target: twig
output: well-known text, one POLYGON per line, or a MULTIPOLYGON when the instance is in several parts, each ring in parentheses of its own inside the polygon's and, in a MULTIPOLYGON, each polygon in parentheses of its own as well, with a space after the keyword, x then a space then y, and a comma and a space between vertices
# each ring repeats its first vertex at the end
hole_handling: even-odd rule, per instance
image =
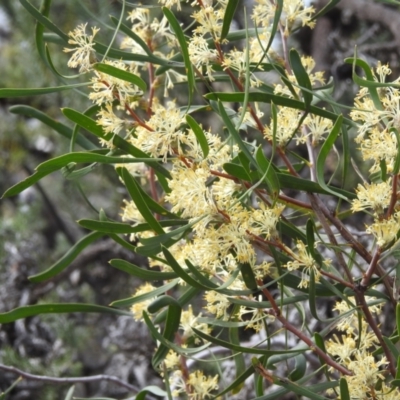
POLYGON ((0 364, 0 370, 16 374, 25 379, 38 381, 57 384, 76 383, 86 383, 98 381, 107 381, 123 387, 127 389, 136 393, 139 392, 139 388, 124 381, 117 377, 108 375, 96 375, 85 377, 78 377, 60 378, 47 376, 43 376, 31 374, 23 371, 17 368, 0 364))

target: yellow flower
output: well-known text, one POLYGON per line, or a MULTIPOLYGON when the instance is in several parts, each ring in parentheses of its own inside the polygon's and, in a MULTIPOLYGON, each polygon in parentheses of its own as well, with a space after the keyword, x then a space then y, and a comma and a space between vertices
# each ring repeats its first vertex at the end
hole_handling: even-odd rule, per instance
POLYGON ((69 44, 76 45, 76 47, 71 49, 67 48, 64 48, 63 52, 74 52, 69 60, 67 65, 71 68, 75 68, 79 67, 79 72, 86 72, 90 70, 92 64, 96 62, 96 59, 94 47, 94 38, 100 29, 92 26, 92 35, 86 35, 86 28, 87 24, 80 24, 73 31, 68 33, 69 38, 68 42, 69 44))
MULTIPOLYGON (((277 114, 277 128, 275 138, 277 145, 283 148, 287 143, 297 132, 299 121, 302 116, 302 112, 293 108, 281 107, 277 114)), ((269 126, 265 126, 264 131, 264 135, 268 140, 273 141, 273 122, 272 120, 269 126)))
POLYGON ((212 396, 211 392, 218 389, 218 374, 213 377, 209 376, 205 376, 203 372, 199 370, 197 370, 189 375, 188 383, 194 392, 188 393, 189 400, 201 400, 213 397, 212 396))
POLYGON ((351 209, 355 212, 364 210, 370 208, 374 210, 377 214, 381 214, 385 208, 389 206, 391 198, 392 191, 391 184, 391 179, 388 179, 387 181, 379 183, 373 183, 369 184, 367 183, 363 185, 359 184, 356 191, 357 193, 357 199, 353 200, 351 209))
MULTIPOLYGON (((300 284, 297 286, 300 288, 307 288, 309 283, 309 277, 312 269, 314 273, 315 281, 318 282, 321 276, 321 274, 319 270, 320 268, 318 264, 307 250, 307 246, 300 240, 298 240, 296 245, 297 249, 297 254, 293 254, 294 261, 291 261, 286 264, 286 268, 291 271, 301 269, 302 273, 302 278, 300 284)), ((331 260, 327 259, 323 261, 325 265, 329 265, 331 262, 331 260)))
POLYGON ((371 225, 367 227, 366 232, 375 236, 378 246, 383 247, 391 243, 396 237, 400 229, 400 211, 389 218, 390 219, 385 219, 381 220, 375 219, 375 222, 371 225))
MULTIPOLYGON (((144 310, 145 311, 146 311, 148 306, 154 301, 156 297, 152 297, 152 298, 136 303, 131 306, 131 311, 133 314, 134 319, 138 321, 143 319, 142 315, 144 310)), ((136 291, 134 295, 136 297, 149 293, 155 290, 157 288, 153 286, 150 283, 146 282, 145 284, 139 287, 136 291)))

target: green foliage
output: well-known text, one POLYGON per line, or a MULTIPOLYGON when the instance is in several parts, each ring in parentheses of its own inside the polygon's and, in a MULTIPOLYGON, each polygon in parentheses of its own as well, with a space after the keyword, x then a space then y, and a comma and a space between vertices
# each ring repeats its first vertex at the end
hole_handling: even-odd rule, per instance
MULTIPOLYGON (((296 49, 287 50, 288 40, 300 25, 314 27, 313 7, 292 8, 293 1, 258 2, 251 15, 256 28, 230 33, 231 23, 238 11, 236 1, 191 4, 193 24, 187 22, 176 1, 160 1, 164 7, 140 8, 124 2, 120 17, 111 17, 112 25, 103 23, 101 30, 81 24, 68 34, 52 18, 52 1, 44 0, 40 9, 27 0, 19 2, 36 21, 35 42, 41 60, 59 81, 56 85, 0 89, 0 98, 41 96, 89 87, 75 105, 74 95, 56 116, 25 105, 14 105, 9 112, 36 119, 69 141, 69 150, 38 164, 33 174, 7 189, 2 197, 12 197, 61 170, 64 180, 80 184, 97 172, 108 175, 108 191, 116 194, 123 184, 124 204, 120 218, 116 209, 111 219, 103 210, 97 211, 98 219, 83 218, 78 221, 79 226, 92 231, 74 242, 56 263, 28 278, 35 284, 57 277, 83 252, 97 240, 106 236, 124 249, 146 257, 151 269, 118 258, 110 261, 111 267, 145 281, 130 298, 114 299, 108 307, 89 302, 63 303, 49 297, 36 304, 24 305, 0 314, 0 324, 8 324, 25 318, 73 313, 102 313, 130 316, 145 323, 157 347, 151 361, 154 371, 163 375, 166 390, 148 386, 133 394, 143 400, 148 393, 158 396, 183 396, 198 400, 241 394, 253 374, 255 385, 248 392, 258 400, 277 399, 288 393, 318 400, 334 397, 343 399, 398 396, 398 352, 395 344, 399 331, 399 310, 392 271, 386 269, 385 258, 397 245, 400 229, 398 198, 400 94, 399 82, 385 82, 390 69, 379 64, 375 69, 356 55, 346 61, 353 66, 353 81, 362 88, 349 115, 344 117, 340 106, 321 91, 330 89, 310 58, 301 56, 296 49), (370 178, 355 190, 345 188, 346 171, 357 170, 351 163, 349 139, 357 131, 358 149, 364 160, 371 160, 370 178), (383 335, 377 322, 384 302, 396 308, 396 324, 390 337, 383 335), (52 57, 66 47, 70 57, 67 65, 80 73, 67 76, 52 57), (370 241, 361 241, 351 215, 361 211, 370 241), (270 48, 278 33, 283 43, 281 58, 270 48), (318 306, 329 299, 332 316, 325 318, 318 306), (227 379, 226 357, 234 360, 234 378, 227 379), (273 71, 280 84, 267 81, 264 71, 273 71), (305 353, 310 351, 316 354, 320 366, 310 362, 305 353), (217 132, 208 127, 211 117, 220 124, 217 132), (114 40, 118 29, 123 38, 120 49, 114 40), (264 338, 252 334, 249 345, 245 338, 248 332, 261 332, 264 338), (125 7, 131 7, 128 14, 131 26, 125 25, 125 7), (340 167, 344 171, 341 182, 335 171, 340 167), (199 360, 215 364, 208 370, 199 360), (326 380, 314 381, 323 370, 326 380), (247 139, 251 133, 257 138, 253 143, 247 139)), ((71 398, 75 389, 70 388, 65 398, 71 398)), ((321 13, 337 4, 331 1, 321 13)))

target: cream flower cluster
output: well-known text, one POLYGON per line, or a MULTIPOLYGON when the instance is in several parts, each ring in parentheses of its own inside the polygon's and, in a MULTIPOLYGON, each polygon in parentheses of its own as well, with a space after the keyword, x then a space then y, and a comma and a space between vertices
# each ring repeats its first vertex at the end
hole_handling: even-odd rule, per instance
MULTIPOLYGON (((363 159, 373 162, 370 169, 371 175, 376 180, 371 183, 359 184, 356 192, 358 197, 352 203, 353 212, 370 209, 373 213, 374 222, 366 228, 366 232, 373 235, 379 247, 386 248, 394 242, 400 229, 400 215, 396 207, 397 197, 397 184, 393 185, 397 180, 397 176, 391 177, 399 149, 396 133, 400 127, 400 90, 397 86, 400 79, 395 79, 393 87, 382 87, 373 94, 365 87, 361 88, 355 100, 355 106, 350 114, 353 120, 358 123, 358 135, 356 139, 363 159), (381 180, 376 179, 377 173, 383 171, 381 180)), ((379 64, 372 72, 375 82, 385 84, 386 77, 392 73, 388 66, 379 64)))

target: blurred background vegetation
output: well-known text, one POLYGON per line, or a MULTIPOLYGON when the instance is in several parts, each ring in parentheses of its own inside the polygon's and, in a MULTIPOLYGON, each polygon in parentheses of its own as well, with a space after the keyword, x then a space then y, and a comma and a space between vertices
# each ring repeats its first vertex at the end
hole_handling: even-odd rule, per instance
MULTIPOLYGON (((83 253, 64 273, 43 284, 32 284, 26 278, 49 267, 86 233, 73 222, 79 219, 97 217, 89 203, 98 210, 102 207, 108 216, 118 219, 124 193, 122 186, 116 187, 112 167, 100 166, 91 174, 82 179, 79 187, 76 182, 64 179, 61 173, 52 174, 18 196, 0 200, 0 313, 20 306, 42 302, 83 302, 107 305, 113 300, 130 296, 138 283, 107 264, 110 258, 124 258, 139 265, 144 261, 117 248, 110 241, 104 240, 97 242, 83 253)), ((160 378, 151 373, 149 366, 152 344, 144 327, 134 322, 131 318, 102 315, 68 315, 64 314, 30 318, 0 327, 0 363, 17 367, 31 373, 54 376, 85 376, 102 373, 118 376, 137 385, 160 384, 160 378)), ((64 122, 60 108, 69 107, 82 111, 91 105, 86 96, 72 91, 26 98, 0 99, 0 193, 29 175, 39 163, 68 151, 69 142, 41 122, 9 112, 10 106, 24 104, 39 109, 53 118, 64 122)), ((351 8, 352 1, 348 1, 346 6, 333 10, 324 21, 330 24, 326 38, 319 33, 319 42, 307 28, 299 31, 295 45, 317 58, 319 66, 335 79, 335 99, 350 104, 357 89, 351 82, 351 66, 343 63, 343 58, 352 56, 355 43, 361 46, 360 55, 374 66, 378 59, 391 64, 394 80, 399 74, 399 46, 386 46, 396 39, 383 21, 360 20, 351 8)), ((1 0, 0 8, 0 87, 37 87, 58 86, 62 84, 41 61, 37 53, 34 36, 35 21, 16 0, 1 0)), ((94 0, 56 0, 52 6, 50 17, 63 32, 69 32, 80 23, 101 26, 108 23, 110 14, 118 16, 121 9, 120 1, 94 0)), ((35 399, 51 400, 64 398, 68 386, 57 387, 32 381, 22 381, 7 398, 12 400, 35 399)), ((118 387, 104 383, 78 386, 75 395, 125 396, 127 392, 118 387)), ((56 45, 50 49, 55 66, 64 74, 71 74, 66 65, 69 56, 56 45)), ((18 376, 0 372, 0 392, 6 390, 18 376)), ((239 12, 236 23, 239 28, 243 23, 239 12)), ((394 16, 398 14, 398 7, 393 7, 394 16)), ((39 1, 31 1, 37 7, 41 6, 39 1)), ((107 38, 102 38, 100 32, 99 39, 107 43, 107 38)), ((248 7, 252 2, 243 1, 248 7)))

